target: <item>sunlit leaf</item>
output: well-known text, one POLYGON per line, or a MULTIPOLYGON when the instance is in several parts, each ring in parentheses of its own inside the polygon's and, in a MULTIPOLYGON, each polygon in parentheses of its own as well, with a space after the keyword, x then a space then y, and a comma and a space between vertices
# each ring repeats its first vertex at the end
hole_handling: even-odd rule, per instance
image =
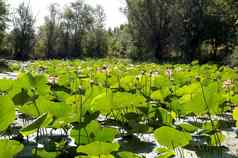
POLYGON ((170 127, 165 126, 160 128, 156 130, 155 130, 154 134, 156 139, 160 144, 161 145, 165 146, 171 149, 174 149, 178 147, 183 147, 189 144, 189 143, 192 138, 189 133, 179 131, 175 129, 170 127))
POLYGON ((15 107, 12 101, 9 97, 5 96, 0 96, 0 131, 6 130, 11 123, 15 120, 16 116, 16 112, 15 107))

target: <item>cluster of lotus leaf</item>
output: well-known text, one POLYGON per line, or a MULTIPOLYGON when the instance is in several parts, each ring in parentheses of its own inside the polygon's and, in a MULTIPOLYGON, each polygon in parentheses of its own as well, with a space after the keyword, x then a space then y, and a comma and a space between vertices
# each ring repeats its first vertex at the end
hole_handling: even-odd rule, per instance
POLYGON ((51 61, 40 61, 34 62, 24 69, 20 69, 16 80, 0 79, 0 130, 2 137, 0 141, 0 156, 6 158, 21 154, 28 143, 24 140, 37 133, 36 139, 32 149, 32 155, 35 157, 48 158, 68 156, 68 157, 87 158, 140 158, 141 156, 130 151, 123 150, 116 138, 124 138, 129 135, 142 134, 148 133, 153 135, 160 146, 154 149, 158 154, 157 158, 169 158, 176 155, 175 149, 203 145, 220 147, 224 137, 221 132, 224 127, 221 120, 216 118, 225 114, 233 114, 233 119, 230 126, 235 126, 235 121, 238 121, 238 101, 237 68, 219 67, 215 65, 199 65, 195 63, 190 65, 163 65, 142 63, 134 64, 121 60, 114 60, 62 61, 55 60, 51 61), (53 135, 46 132, 49 140, 47 144, 44 144, 44 148, 37 148, 41 136, 39 132, 43 129, 61 129, 66 137, 55 139, 53 135), (20 136, 25 139, 17 139, 11 136, 18 119, 17 115, 21 115, 24 120, 29 120, 28 124, 16 129, 15 135, 20 136), (205 139, 202 143, 193 139, 196 135, 197 139, 205 139), (70 145, 69 141, 74 143, 70 145))

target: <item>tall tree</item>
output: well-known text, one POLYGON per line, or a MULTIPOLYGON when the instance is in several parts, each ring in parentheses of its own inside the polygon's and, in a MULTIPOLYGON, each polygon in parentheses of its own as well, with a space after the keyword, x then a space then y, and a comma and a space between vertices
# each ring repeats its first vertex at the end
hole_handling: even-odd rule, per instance
POLYGON ((31 53, 33 53, 35 42, 35 31, 34 26, 35 22, 35 18, 33 15, 30 5, 23 2, 19 5, 13 18, 13 24, 14 28, 13 29, 14 41, 15 57, 16 59, 25 60, 29 59, 31 53))
POLYGON ((133 38, 137 47, 144 52, 152 52, 157 59, 161 59, 162 56, 167 52, 167 48, 169 43, 168 38, 170 36, 170 32, 172 28, 171 20, 174 15, 174 1, 168 0, 126 0, 128 8, 127 14, 129 22, 129 26, 132 33, 133 38))
POLYGON ((56 49, 57 44, 58 32, 60 21, 60 17, 59 10, 58 6, 60 6, 56 3, 54 3, 49 6, 49 15, 45 17, 45 25, 44 30, 45 28, 46 38, 44 43, 45 45, 45 50, 46 56, 47 58, 51 58, 57 56, 57 47, 56 49))
POLYGON ((71 22, 72 27, 71 27, 73 34, 72 33, 72 38, 73 42, 72 49, 73 56, 82 56, 83 54, 83 49, 82 42, 87 31, 89 31, 92 29, 93 21, 94 21, 93 16, 93 8, 90 6, 86 4, 81 0, 77 0, 76 2, 71 3, 71 4, 70 8, 72 13, 71 22))
POLYGON ((205 7, 208 6, 208 1, 204 0, 193 0, 187 1, 189 0, 184 0, 179 3, 179 4, 182 9, 182 14, 180 15, 181 19, 181 25, 183 29, 181 32, 182 40, 181 45, 182 53, 183 51, 182 57, 185 62, 190 62, 192 61, 200 55, 197 53, 197 49, 203 40, 204 38, 202 34, 205 29, 205 25, 204 20, 206 15, 205 11, 205 7))
POLYGON ((106 54, 108 50, 107 43, 107 33, 104 27, 105 25, 105 20, 106 16, 104 10, 101 6, 98 5, 94 10, 93 15, 93 20, 92 29, 87 31, 86 38, 84 45, 86 45, 86 51, 90 53, 87 54, 92 57, 102 57, 106 54))
POLYGON ((4 35, 4 33, 6 28, 7 14, 7 8, 4 0, 0 0, 0 48, 3 41, 4 35))
POLYGON ((77 0, 76 2, 69 3, 71 4, 65 8, 64 9, 62 18, 60 24, 60 42, 62 47, 61 50, 65 50, 64 53, 66 53, 68 57, 78 57, 83 56, 84 52, 82 51, 84 50, 83 41, 85 38, 86 34, 92 30, 92 28, 94 21, 93 13, 94 9, 90 6, 86 4, 81 0, 77 0))

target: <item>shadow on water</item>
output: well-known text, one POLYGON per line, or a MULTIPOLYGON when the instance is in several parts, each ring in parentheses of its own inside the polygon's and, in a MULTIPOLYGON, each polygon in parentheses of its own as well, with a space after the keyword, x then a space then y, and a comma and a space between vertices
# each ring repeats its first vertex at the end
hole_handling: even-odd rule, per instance
POLYGON ((34 145, 32 144, 24 144, 24 148, 23 149, 15 158, 34 158, 34 156, 32 154, 32 150, 34 149, 34 145))
POLYGON ((66 142, 70 140, 67 137, 63 136, 40 136, 39 139, 39 144, 43 145, 42 146, 41 148, 38 148, 38 156, 34 156, 34 152, 36 145, 34 142, 24 141, 24 146, 23 150, 14 158, 49 158, 47 157, 51 154, 49 153, 53 153, 52 156, 50 157, 61 158, 72 158, 76 157, 76 150, 74 147, 66 146, 65 147, 67 148, 67 152, 62 152, 61 154, 57 153, 53 154, 57 151, 57 148, 55 142, 59 143, 64 141, 66 142), (49 152, 48 155, 43 153, 39 154, 40 150, 41 151, 49 152), (67 153, 68 152, 70 153, 67 153), (45 156, 42 156, 43 155, 45 156))
POLYGON ((142 141, 137 137, 133 135, 129 135, 131 136, 124 137, 120 140, 117 142, 119 143, 121 147, 120 150, 123 151, 129 151, 135 153, 151 153, 153 150, 155 146, 156 148, 156 144, 149 142, 142 141))
POLYGON ((0 60, 0 74, 2 72, 6 72, 10 71, 10 69, 8 65, 7 61, 3 60, 0 60))
POLYGON ((227 152, 229 152, 228 148, 224 147, 219 147, 213 146, 201 145, 203 146, 192 147, 188 147, 185 149, 191 150, 195 152, 198 158, 238 158, 238 156, 233 155, 229 153, 227 152))

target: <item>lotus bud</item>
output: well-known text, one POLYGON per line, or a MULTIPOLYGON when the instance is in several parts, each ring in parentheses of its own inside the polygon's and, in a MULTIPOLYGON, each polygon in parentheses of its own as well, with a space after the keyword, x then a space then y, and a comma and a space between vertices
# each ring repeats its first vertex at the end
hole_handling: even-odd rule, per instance
POLYGON ((165 72, 165 73, 170 79, 172 77, 173 71, 172 69, 168 68, 165 72))
POLYGON ((94 80, 90 80, 90 85, 96 84, 95 83, 95 81, 94 80))
POLYGON ((58 79, 57 77, 51 76, 48 78, 48 82, 52 84, 53 85, 55 85, 58 79))
POLYGON ((196 75, 198 76, 195 76, 195 80, 200 82, 201 80, 200 76, 196 75))
POLYGON ((142 70, 141 73, 141 75, 145 75, 146 71, 142 70))
POLYGON ((78 88, 79 94, 82 95, 83 95, 83 87, 80 85, 78 88))

